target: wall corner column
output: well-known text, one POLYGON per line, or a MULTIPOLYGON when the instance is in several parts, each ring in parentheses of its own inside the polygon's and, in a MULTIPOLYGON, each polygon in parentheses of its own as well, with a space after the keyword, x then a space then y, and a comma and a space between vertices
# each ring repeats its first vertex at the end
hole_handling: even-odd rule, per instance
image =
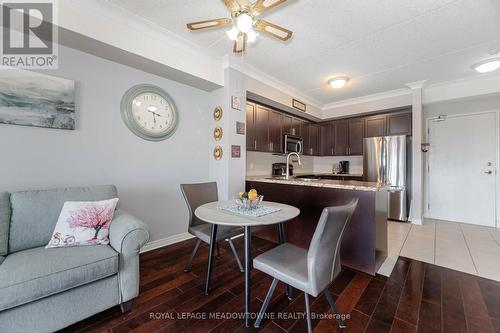
POLYGON ((413 224, 422 224, 424 212, 423 200, 424 196, 423 178, 423 154, 421 150, 421 145, 423 141, 423 88, 426 82, 425 80, 405 84, 412 92, 412 127, 413 131, 412 138, 412 182, 411 197, 412 199, 410 213, 411 211, 410 219, 413 224))

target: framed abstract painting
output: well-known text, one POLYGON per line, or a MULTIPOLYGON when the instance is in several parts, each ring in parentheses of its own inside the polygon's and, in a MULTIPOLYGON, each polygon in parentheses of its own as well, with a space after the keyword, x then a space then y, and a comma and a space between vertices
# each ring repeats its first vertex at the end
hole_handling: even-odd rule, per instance
POLYGON ((0 69, 0 123, 18 125, 50 128, 71 130, 75 130, 75 94, 74 81, 18 69, 0 69))

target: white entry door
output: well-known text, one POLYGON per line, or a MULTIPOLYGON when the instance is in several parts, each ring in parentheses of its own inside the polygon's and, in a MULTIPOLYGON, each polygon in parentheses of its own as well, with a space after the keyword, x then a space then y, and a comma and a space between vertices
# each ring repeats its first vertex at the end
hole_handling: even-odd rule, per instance
POLYGON ((428 160, 428 176, 429 181, 427 214, 429 218, 452 221, 495 227, 497 203, 496 197, 497 175, 498 133, 498 112, 493 112, 448 116, 441 120, 429 120, 429 138, 430 146, 428 160))

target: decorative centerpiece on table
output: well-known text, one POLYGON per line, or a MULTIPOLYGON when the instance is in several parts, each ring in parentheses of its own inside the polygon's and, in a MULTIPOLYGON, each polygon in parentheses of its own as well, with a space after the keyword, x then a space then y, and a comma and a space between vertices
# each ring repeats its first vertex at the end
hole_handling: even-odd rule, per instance
POLYGON ((264 196, 258 194, 257 190, 253 189, 249 190, 251 191, 245 192, 240 192, 239 194, 239 198, 235 199, 237 205, 242 208, 247 209, 255 209, 260 207, 263 200, 264 196))

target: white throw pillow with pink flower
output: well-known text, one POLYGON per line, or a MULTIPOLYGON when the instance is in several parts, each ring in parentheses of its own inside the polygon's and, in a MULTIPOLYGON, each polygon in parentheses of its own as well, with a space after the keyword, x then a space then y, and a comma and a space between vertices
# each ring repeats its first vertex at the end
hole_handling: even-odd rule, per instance
POLYGON ((65 202, 56 225, 50 241, 46 248, 105 244, 109 244, 109 229, 118 200, 118 198, 100 201, 71 201, 65 202))

